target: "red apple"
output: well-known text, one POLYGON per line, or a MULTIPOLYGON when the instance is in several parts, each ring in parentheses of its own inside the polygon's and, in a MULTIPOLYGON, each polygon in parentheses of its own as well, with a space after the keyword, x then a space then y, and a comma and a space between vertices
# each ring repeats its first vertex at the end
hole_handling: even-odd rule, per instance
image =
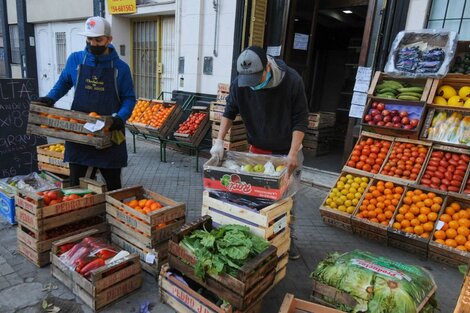
POLYGON ((382 103, 378 103, 377 106, 377 110, 382 111, 385 109, 385 104, 382 103))
POLYGON ((404 125, 408 125, 410 123, 410 119, 408 117, 404 117, 401 119, 401 123, 404 125))
POLYGON ((392 119, 391 115, 388 115, 384 117, 383 120, 385 123, 391 122, 392 120, 392 119))
POLYGON ((375 109, 377 108, 378 102, 374 101, 371 106, 374 110, 375 109))
POLYGON ((373 118, 374 121, 377 122, 382 121, 382 117, 379 113, 377 116, 376 114, 373 118))
POLYGON ((392 110, 391 112, 392 118, 394 116, 398 116, 399 115, 399 111, 397 110, 392 110))
POLYGON ((395 128, 401 128, 401 124, 399 123, 394 123, 393 126, 395 128))
POLYGON ((380 113, 381 112, 376 109, 371 109, 369 113, 373 116, 380 114, 380 113))
POLYGON ((391 114, 389 110, 384 109, 381 114, 384 116, 389 116, 391 114))
POLYGON ((393 123, 391 122, 387 122, 385 125, 385 127, 393 127, 393 123))
POLYGON ((383 126, 386 124, 382 121, 378 121, 380 122, 377 122, 377 126, 383 126))
POLYGON ((411 119, 410 121, 410 125, 414 127, 413 128, 417 126, 419 124, 419 120, 417 119, 411 119))
POLYGON ((377 124, 373 121, 369 121, 368 124, 369 125, 375 125, 377 124))
POLYGON ((404 125, 403 128, 409 130, 413 129, 414 127, 410 124, 406 125, 404 125))
POLYGON ((394 116, 392 119, 392 121, 394 124, 402 122, 401 121, 401 120, 400 116, 394 116))
POLYGON ((372 120, 372 116, 370 114, 366 114, 368 115, 365 115, 364 119, 367 123, 368 122, 372 120))
POLYGON ((408 112, 404 111, 400 111, 399 115, 401 118, 406 117, 408 116, 408 112))

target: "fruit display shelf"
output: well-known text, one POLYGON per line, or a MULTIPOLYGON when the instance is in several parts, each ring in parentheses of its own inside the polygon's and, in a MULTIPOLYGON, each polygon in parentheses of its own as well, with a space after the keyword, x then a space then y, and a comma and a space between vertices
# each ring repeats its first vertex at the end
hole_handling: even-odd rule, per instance
POLYGON ((435 192, 430 189, 421 187, 419 188, 407 187, 395 213, 392 219, 391 224, 388 228, 388 245, 394 247, 410 252, 426 259, 428 255, 429 242, 433 235, 437 219, 439 214, 446 204, 446 197, 444 194, 435 192))
POLYGON ((384 180, 391 181, 406 185, 412 183, 416 183, 417 180, 428 157, 432 144, 428 142, 421 141, 403 138, 395 138, 392 146, 382 168, 376 178, 384 180))
POLYGON ((176 140, 187 143, 189 143, 197 148, 204 138, 210 127, 209 114, 207 107, 195 106, 191 109, 191 113, 185 121, 179 125, 179 127, 173 134, 176 140))
POLYGON ((366 238, 383 243, 387 243, 388 228, 391 224, 392 218, 404 193, 406 186, 383 180, 373 179, 371 183, 367 188, 364 195, 352 217, 351 221, 353 233, 366 238))
POLYGON ((447 107, 465 107, 470 108, 470 79, 469 75, 450 75, 440 79, 434 80, 431 90, 428 97, 427 102, 430 105, 435 105, 447 107))
POLYGON ((452 266, 457 267, 462 264, 468 264, 470 261, 470 200, 455 196, 449 196, 447 199, 445 209, 441 210, 435 228, 433 235, 429 243, 429 252, 428 257, 432 260, 452 266))
POLYGON ((342 229, 349 232, 353 232, 351 221, 352 214, 357 210, 359 204, 362 200, 366 190, 371 182, 371 178, 363 175, 362 172, 351 168, 350 170, 342 172, 335 184, 320 207, 320 214, 325 224, 342 229))
POLYGON ((359 170, 362 175, 369 176, 373 174, 379 173, 390 151, 390 147, 392 146, 394 139, 393 137, 386 136, 363 131, 360 136, 354 148, 343 169, 343 171, 359 170))
POLYGON ((368 96, 377 100, 380 99, 398 99, 416 101, 424 102, 427 101, 433 83, 433 79, 427 78, 403 78, 405 77, 398 78, 387 75, 383 72, 377 71, 372 80, 368 92, 368 96))
POLYGON ((422 101, 421 102, 389 99, 385 99, 377 100, 370 97, 364 111, 361 122, 363 129, 369 131, 385 135, 414 139, 418 139, 420 130, 424 122, 426 115, 426 102, 422 101))

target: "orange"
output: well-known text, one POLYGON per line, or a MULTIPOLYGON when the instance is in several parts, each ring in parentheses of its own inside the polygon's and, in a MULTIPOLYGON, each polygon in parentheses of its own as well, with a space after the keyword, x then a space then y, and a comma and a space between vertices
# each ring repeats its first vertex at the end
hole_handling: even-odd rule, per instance
POLYGON ((425 222, 427 223, 423 224, 423 228, 425 230, 423 231, 430 232, 433 230, 434 226, 435 225, 431 222, 425 222))
POLYGON ((458 221, 459 225, 465 227, 470 228, 470 219, 464 218, 460 218, 458 221))
POLYGON ((415 215, 415 216, 420 214, 420 209, 416 206, 412 206, 409 211, 413 214, 415 215))
POLYGON ((414 233, 414 227, 413 227, 409 226, 411 227, 407 227, 403 230, 406 232, 410 233, 414 233))
POLYGON ((406 196, 405 198, 404 196, 403 202, 406 204, 411 204, 413 202, 411 197, 406 196))
POLYGON ((419 214, 417 218, 418 219, 420 223, 426 223, 428 221, 427 216, 428 215, 423 214, 419 214))
POLYGON ((135 200, 132 200, 129 202, 129 206, 133 208, 135 208, 138 204, 138 200, 134 199, 135 200))
POLYGON ((470 232, 469 228, 461 226, 457 229, 457 233, 460 235, 462 235, 466 237, 470 234, 470 232))
POLYGON ((423 234, 424 230, 422 226, 418 225, 414 227, 414 233, 418 235, 419 235, 423 234))
POLYGON ((379 223, 380 222, 376 219, 378 218, 374 218, 370 219, 370 221, 375 223, 379 223))
POLYGON ((436 197, 433 198, 434 203, 441 204, 442 204, 443 200, 441 197, 436 196, 436 197))
POLYGON ((447 214, 442 214, 440 218, 440 220, 446 223, 448 223, 452 220, 451 216, 450 216, 447 214))
POLYGON ((420 214, 428 215, 431 211, 428 207, 424 207, 420 208, 420 214))
POLYGON ((413 213, 409 212, 405 214, 405 218, 406 220, 411 221, 413 218, 414 220, 415 215, 413 213))
POLYGON ((457 235, 454 239, 457 243, 459 245, 464 245, 467 241, 466 237, 462 235, 457 235))
POLYGON ((428 199, 426 199, 423 201, 426 207, 431 207, 434 203, 432 199, 426 198, 428 199))
POLYGON ((436 203, 434 203, 431 207, 431 211, 435 212, 439 212, 441 207, 441 205, 436 203))
POLYGON ((416 207, 420 208, 425 207, 425 205, 423 201, 420 201, 416 203, 416 207))
POLYGON ((402 226, 402 228, 405 228, 411 226, 411 224, 409 220, 406 219, 404 220, 400 223, 402 226))
POLYGON ((412 202, 415 203, 419 202, 421 199, 418 195, 414 195, 412 198, 412 202))
POLYGON ((155 202, 152 200, 147 200, 145 204, 145 207, 149 207, 155 202))
POLYGON ((371 218, 375 218, 377 215, 378 214, 374 211, 369 211, 368 213, 368 217, 371 218))
POLYGON ((395 187, 394 191, 396 194, 400 194, 400 195, 402 194, 404 190, 403 191, 403 187, 399 186, 398 186, 396 187, 395 187))
POLYGON ((461 245, 460 245, 455 248, 462 251, 467 251, 467 248, 465 246, 461 245))
POLYGON ((420 225, 420 221, 416 218, 414 220, 413 218, 410 222, 411 226, 416 226, 420 225))
POLYGON ((400 223, 396 222, 394 223, 393 223, 392 227, 396 229, 401 229, 402 227, 402 225, 400 223))
POLYGON ((445 241, 442 239, 436 239, 435 242, 445 245, 445 241))
POLYGON ((423 193, 424 194, 420 194, 420 198, 422 202, 423 201, 427 199, 427 194, 423 193))
POLYGON ((427 195, 427 196, 429 199, 433 199, 436 195, 435 193, 431 192, 430 191, 427 195))
POLYGON ((470 216, 469 212, 468 212, 465 210, 461 210, 459 213, 460 218, 468 218, 466 219, 470 218, 470 216))
POLYGON ((446 239, 446 233, 442 230, 438 230, 434 233, 434 237, 439 240, 439 239, 442 240, 446 239))
POLYGON ((466 245, 464 245, 468 252, 469 250, 470 252, 470 240, 469 240, 464 244, 466 245))
POLYGON ((428 220, 433 222, 436 221, 438 216, 437 213, 433 212, 429 212, 431 213, 428 213, 427 218, 428 216, 428 220))
POLYGON ((416 195, 420 195, 424 192, 418 189, 417 189, 412 192, 416 195))
POLYGON ((158 209, 162 207, 161 206, 160 204, 155 202, 155 204, 154 202, 151 206, 151 210, 153 211, 158 209))
POLYGON ((141 207, 145 207, 145 205, 147 201, 147 199, 141 199, 143 200, 139 200, 139 206, 141 207))
POLYGON ((394 188, 394 184, 391 182, 385 182, 385 187, 389 189, 394 188))
POLYGON ((398 222, 400 222, 404 220, 405 218, 406 217, 402 214, 400 213, 396 215, 395 220, 398 222))
POLYGON ((408 212, 408 208, 407 208, 403 206, 399 208, 398 212, 403 215, 407 213, 408 212))
POLYGON ((455 211, 456 212, 457 212, 461 210, 461 207, 459 203, 455 202, 454 202, 450 205, 455 211))
POLYGON ((455 221, 459 220, 460 216, 460 214, 459 213, 455 213, 452 215, 452 219, 455 221))
POLYGON ((459 223, 457 221, 453 220, 448 223, 449 227, 455 229, 456 231, 459 227, 459 223))
POLYGON ((453 239, 446 239, 445 242, 446 245, 452 247, 456 248, 457 246, 457 242, 453 239))
POLYGON ((452 239, 454 239, 457 235, 457 231, 454 229, 450 228, 445 231, 446 233, 446 237, 452 239))
POLYGON ((393 212, 388 210, 389 211, 385 211, 384 213, 385 217, 389 220, 392 218, 393 214, 393 212))
POLYGON ((421 234, 421 237, 424 238, 429 238, 430 236, 431 235, 427 232, 423 232, 425 233, 421 234))
POLYGON ((377 215, 377 219, 380 223, 381 222, 385 221, 386 218, 384 214, 382 213, 377 215))
POLYGON ((414 194, 412 191, 407 191, 406 194, 406 196, 411 198, 412 196, 413 198, 414 194))

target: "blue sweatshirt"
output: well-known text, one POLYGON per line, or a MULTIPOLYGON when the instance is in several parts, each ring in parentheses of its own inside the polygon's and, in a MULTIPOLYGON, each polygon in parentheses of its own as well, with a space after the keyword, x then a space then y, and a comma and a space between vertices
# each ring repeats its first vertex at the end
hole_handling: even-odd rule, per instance
POLYGON ((76 87, 77 81, 77 73, 78 65, 82 64, 86 54, 87 55, 85 63, 87 65, 99 67, 111 67, 111 60, 118 73, 117 78, 117 88, 121 104, 120 112, 115 112, 124 122, 130 117, 136 102, 135 94, 130 69, 126 63, 120 59, 113 46, 109 44, 109 54, 106 55, 96 56, 90 53, 86 48, 82 51, 75 52, 70 55, 67 60, 66 65, 58 80, 47 96, 55 101, 56 101, 63 97, 72 87, 76 87))

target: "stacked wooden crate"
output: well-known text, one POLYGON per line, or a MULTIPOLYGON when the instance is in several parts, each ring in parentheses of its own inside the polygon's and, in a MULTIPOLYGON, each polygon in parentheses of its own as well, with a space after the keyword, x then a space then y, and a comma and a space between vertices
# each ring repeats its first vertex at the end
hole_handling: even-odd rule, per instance
MULTIPOLYGON (((105 185, 86 179, 81 179, 80 188, 92 190, 95 192, 89 196, 83 197, 73 200, 56 203, 51 201, 48 205, 45 196, 25 191, 19 190, 15 198, 16 206, 16 218, 18 223, 17 232, 17 240, 18 250, 27 258, 40 267, 50 263, 49 253, 52 246, 52 242, 84 231, 93 228, 103 230, 107 227, 104 219, 105 205, 105 197, 104 193, 106 189, 105 185)), ((56 190, 52 192, 60 192, 56 190)))
POLYGON ((106 194, 106 204, 107 220, 111 227, 111 241, 119 247, 128 251, 139 255, 143 269, 154 276, 158 276, 161 266, 167 258, 168 252, 168 241, 174 231, 184 224, 185 220, 185 204, 174 201, 155 192, 146 189, 141 186, 135 186, 121 189, 110 192, 106 194), (148 212, 143 211, 130 203, 133 200, 142 200, 144 199, 150 199, 161 204, 161 207, 152 211, 148 212))
MULTIPOLYGON (((232 151, 248 151, 248 145, 245 126, 239 115, 238 115, 233 122, 232 128, 226 135, 224 138, 224 149, 232 151)), ((226 103, 226 99, 229 93, 229 84, 218 83, 217 101, 211 103, 210 108, 210 119, 212 122, 212 133, 213 143, 217 138, 220 128, 221 122, 221 118, 224 112, 226 103)))
POLYGON ((41 145, 36 147, 37 151, 38 166, 39 170, 43 170, 49 172, 66 176, 70 176, 70 171, 68 162, 64 162, 64 150, 65 152, 64 142, 59 142, 61 143, 41 145))
POLYGON ((334 124, 335 126, 335 113, 325 112, 320 112, 318 113, 309 113, 308 122, 309 120, 308 129, 305 135, 303 143, 303 147, 309 150, 316 156, 327 154, 329 151, 331 141, 334 137, 335 133, 334 124))

